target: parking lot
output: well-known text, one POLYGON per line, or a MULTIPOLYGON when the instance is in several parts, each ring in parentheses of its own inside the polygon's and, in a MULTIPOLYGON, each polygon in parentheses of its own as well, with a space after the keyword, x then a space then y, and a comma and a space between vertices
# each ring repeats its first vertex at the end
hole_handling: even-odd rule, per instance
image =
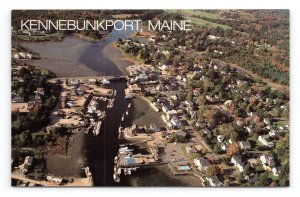
POLYGON ((162 155, 162 161, 165 162, 182 161, 187 160, 183 151, 182 152, 182 147, 184 147, 188 145, 192 145, 192 143, 177 143, 179 144, 172 143, 168 143, 167 146, 164 147, 164 153, 162 155))

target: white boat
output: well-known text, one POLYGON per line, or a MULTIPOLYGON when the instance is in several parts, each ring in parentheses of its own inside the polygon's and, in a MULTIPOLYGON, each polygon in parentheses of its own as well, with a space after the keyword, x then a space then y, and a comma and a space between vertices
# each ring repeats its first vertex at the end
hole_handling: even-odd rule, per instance
POLYGON ((114 94, 113 94, 115 98, 117 91, 118 90, 114 90, 114 94))
POLYGON ((121 120, 124 121, 124 115, 123 113, 122 118, 121 120))
POLYGON ((120 182, 120 178, 118 174, 116 173, 114 173, 113 176, 114 181, 116 182, 120 182))
POLYGON ((128 106, 129 109, 131 107, 131 103, 129 103, 128 106))
POLYGON ((114 161, 114 163, 117 163, 118 161, 118 156, 115 156, 114 161))
POLYGON ((126 115, 128 115, 128 111, 126 111, 126 115))
POLYGON ((88 132, 92 129, 93 125, 90 125, 85 131, 86 134, 88 134, 88 132))
POLYGON ((94 130, 94 134, 95 136, 99 135, 101 127, 102 121, 99 121, 95 129, 94 130))
POLYGON ((122 171, 121 167, 120 169, 119 167, 117 173, 120 175, 122 171))
POLYGON ((110 99, 107 106, 108 108, 112 108, 114 104, 114 99, 110 99))
POLYGON ((135 96, 129 95, 128 95, 124 97, 126 98, 124 99, 130 99, 134 97, 135 96))

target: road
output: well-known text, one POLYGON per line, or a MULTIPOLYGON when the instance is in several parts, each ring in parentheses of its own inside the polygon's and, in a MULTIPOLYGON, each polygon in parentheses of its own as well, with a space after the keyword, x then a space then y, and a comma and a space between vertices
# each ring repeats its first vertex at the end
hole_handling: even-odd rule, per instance
POLYGON ((285 85, 273 82, 270 80, 266 78, 264 78, 258 75, 253 72, 242 67, 236 64, 226 62, 218 59, 210 58, 204 55, 203 54, 203 53, 195 51, 193 51, 188 54, 194 56, 192 55, 200 56, 211 59, 212 60, 222 65, 228 64, 229 65, 233 68, 235 68, 240 71, 249 76, 253 78, 253 79, 260 80, 268 85, 269 87, 283 91, 284 90, 289 90, 289 87, 285 85))
MULTIPOLYGON (((24 182, 34 183, 35 184, 44 186, 49 187, 57 187, 58 185, 54 183, 47 181, 41 181, 30 179, 26 177, 22 174, 16 171, 15 171, 11 173, 11 178, 14 179, 20 180, 24 182)), ((94 183, 90 182, 89 178, 75 178, 73 182, 67 183, 63 185, 59 185, 62 186, 93 186, 93 184, 94 183)))
POLYGON ((214 60, 216 62, 218 62, 220 64, 228 64, 232 67, 237 69, 237 70, 241 71, 247 75, 257 80, 260 80, 268 85, 269 87, 280 90, 287 90, 289 89, 288 86, 281 84, 273 82, 270 80, 266 78, 264 78, 256 74, 251 71, 244 68, 235 64, 229 63, 216 59, 211 59, 214 60))
POLYGON ((194 133, 201 144, 203 148, 204 146, 206 148, 208 152, 212 152, 212 150, 206 143, 203 139, 203 136, 202 138, 198 132, 194 131, 194 133))
POLYGON ((12 172, 11 174, 11 178, 14 179, 20 180, 26 182, 33 183, 38 185, 47 186, 49 187, 50 185, 50 187, 57 186, 57 184, 46 181, 39 181, 27 178, 22 174, 17 172, 12 172))

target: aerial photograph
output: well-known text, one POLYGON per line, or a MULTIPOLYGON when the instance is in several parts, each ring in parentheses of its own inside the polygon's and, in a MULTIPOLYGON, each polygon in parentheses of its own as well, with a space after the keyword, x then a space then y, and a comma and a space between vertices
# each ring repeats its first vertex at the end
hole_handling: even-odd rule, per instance
POLYGON ((11 186, 16 187, 203 187, 288 187, 290 183, 289 157, 290 108, 290 11, 282 9, 221 9, 137 10, 11 10, 11 17, 11 181, 11 186))

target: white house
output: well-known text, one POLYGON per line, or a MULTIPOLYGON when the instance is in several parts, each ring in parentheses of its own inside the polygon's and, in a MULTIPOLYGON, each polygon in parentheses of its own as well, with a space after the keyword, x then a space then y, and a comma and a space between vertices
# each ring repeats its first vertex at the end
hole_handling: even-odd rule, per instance
POLYGON ((186 100, 185 103, 186 106, 189 107, 193 107, 194 103, 192 101, 188 100, 186 100))
POLYGON ((224 137, 222 135, 218 135, 217 137, 217 141, 220 143, 224 141, 224 137))
POLYGON ((269 133, 269 136, 272 137, 280 137, 281 136, 281 132, 277 130, 272 129, 269 133))
POLYGON ((248 133, 252 133, 252 128, 249 126, 245 127, 245 128, 248 133))
POLYGON ((249 141, 241 141, 240 140, 239 145, 242 150, 246 150, 251 148, 251 145, 249 141))
POLYGON ((236 167, 238 168, 240 172, 243 172, 244 168, 244 166, 240 159, 236 156, 233 156, 231 159, 231 161, 235 166, 236 167))
POLYGON ((278 167, 273 167, 272 170, 273 175, 277 177, 277 175, 278 177, 281 172, 281 169, 278 167))
POLYGON ((272 169, 275 165, 274 159, 273 156, 269 155, 266 155, 264 154, 259 157, 261 158, 259 158, 262 163, 265 170, 271 170, 271 167, 272 169))
POLYGON ((171 124, 175 127, 181 127, 181 123, 176 116, 174 117, 172 117, 170 123, 171 121, 171 124))
POLYGON ((196 158, 192 161, 194 161, 194 163, 201 172, 201 170, 205 170, 210 166, 211 166, 210 162, 206 159, 202 157, 198 157, 200 158, 196 158))
POLYGON ((268 124, 269 126, 270 122, 268 118, 264 118, 263 121, 267 126, 268 124))
POLYGON ((167 111, 166 114, 166 118, 169 120, 173 117, 177 115, 178 112, 175 110, 169 110, 171 111, 167 111))
POLYGON ((186 152, 189 154, 193 153, 197 153, 197 151, 195 147, 191 146, 186 146, 186 152))
POLYGON ((206 177, 206 180, 209 182, 210 186, 217 187, 223 186, 223 182, 222 184, 217 177, 218 176, 212 176, 210 177, 206 177))
POLYGON ((264 135, 260 135, 258 138, 259 143, 260 142, 264 145, 269 147, 270 148, 274 146, 274 143, 272 142, 267 141, 268 138, 269 140, 269 136, 264 135))
POLYGON ((221 143, 220 145, 222 150, 225 151, 227 150, 228 146, 228 145, 222 142, 221 143))
POLYGON ((162 106, 162 111, 166 113, 168 111, 169 111, 168 107, 165 105, 162 106))
POLYGON ((208 134, 212 132, 208 129, 206 128, 205 128, 202 130, 205 134, 208 134))

